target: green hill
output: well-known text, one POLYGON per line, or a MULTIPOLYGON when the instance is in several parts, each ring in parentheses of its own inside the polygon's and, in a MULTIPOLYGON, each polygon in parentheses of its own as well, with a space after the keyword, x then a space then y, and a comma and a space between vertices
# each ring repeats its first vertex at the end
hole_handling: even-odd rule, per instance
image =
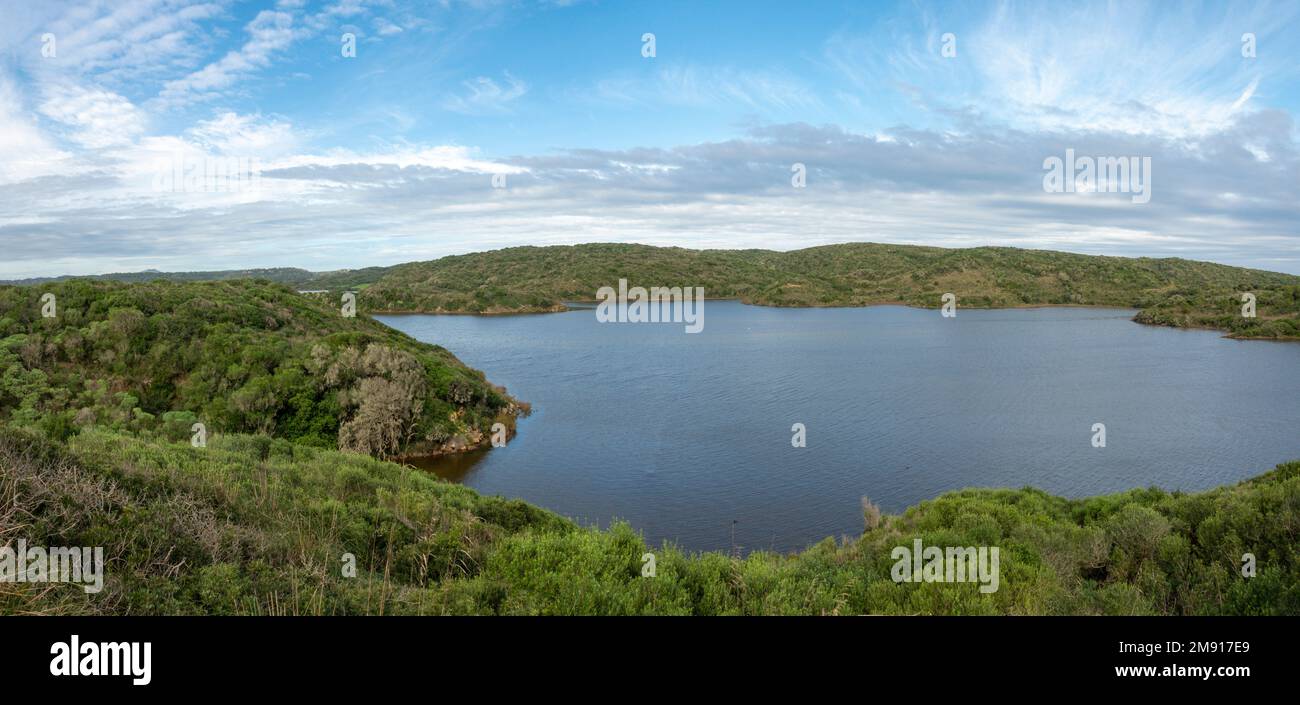
MULTIPOLYGON (((736 298, 751 304, 788 307, 855 306, 889 303, 936 308, 943 293, 955 293, 960 306, 982 308, 1050 305, 1113 306, 1143 309, 1135 320, 1147 324, 1221 329, 1238 338, 1300 339, 1300 276, 1180 259, 1121 258, 996 247, 961 249, 863 243, 823 246, 788 252, 761 250, 705 250, 599 243, 572 246, 518 247, 393 266, 319 272, 290 268, 168 273, 154 271, 98 275, 87 279, 142 283, 160 280, 190 282, 258 278, 303 290, 326 291, 334 301, 345 291, 361 292, 359 306, 369 312, 482 313, 522 313, 562 311, 566 301, 591 301, 597 289, 627 278, 633 286, 702 286, 710 298, 736 298), (1243 318, 1240 313, 1242 291, 1258 295, 1257 318, 1243 318)), ((30 287, 69 280, 72 276, 1 282, 30 287)))
POLYGON ((361 288, 375 281, 387 271, 387 267, 372 267, 363 269, 314 272, 298 268, 267 268, 240 270, 219 270, 180 272, 165 272, 154 270, 93 275, 68 275, 0 281, 0 285, 35 286, 81 279, 130 283, 144 283, 161 280, 178 282, 223 281, 243 279, 259 279, 281 284, 302 290, 317 290, 351 288, 361 288))
POLYGON ((938 308, 943 293, 954 292, 960 306, 984 308, 1042 305, 1120 306, 1151 310, 1141 321, 1171 325, 1204 325, 1223 328, 1240 337, 1300 337, 1300 277, 1189 260, 1108 257, 996 247, 957 249, 861 243, 825 246, 787 252, 759 250, 697 250, 618 244, 512 248, 395 266, 364 291, 360 304, 371 312, 491 313, 562 311, 564 301, 591 301, 599 287, 616 285, 621 277, 634 286, 698 286, 711 298, 737 298, 748 303, 772 306, 858 306, 886 303, 938 308), (1258 293, 1259 319, 1223 320, 1216 314, 1225 301, 1238 301, 1243 290, 1258 293))
POLYGON ((158 281, 141 284, 76 280, 37 287, 0 287, 0 419, 21 426, 37 426, 55 438, 65 438, 81 428, 95 426, 188 440, 195 422, 214 432, 260 432, 301 443, 386 456, 458 450, 487 444, 491 425, 499 421, 512 430, 520 405, 442 348, 425 344, 365 317, 346 318, 339 307, 270 282, 249 280, 191 283, 158 281), (53 294, 56 316, 42 317, 42 297, 53 294))

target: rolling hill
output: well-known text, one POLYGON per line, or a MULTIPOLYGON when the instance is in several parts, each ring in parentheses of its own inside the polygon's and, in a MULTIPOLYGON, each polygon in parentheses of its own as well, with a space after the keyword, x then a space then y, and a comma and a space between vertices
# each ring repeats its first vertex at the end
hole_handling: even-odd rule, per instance
MULTIPOLYGON (((1300 276, 1182 259, 1125 258, 999 247, 959 249, 865 243, 830 245, 785 252, 766 250, 698 250, 630 244, 596 243, 570 246, 516 247, 391 266, 319 272, 290 268, 170 273, 154 271, 98 275, 87 279, 140 283, 163 280, 185 282, 261 279, 301 290, 326 292, 335 299, 346 291, 360 292, 358 306, 371 313, 409 312, 491 314, 565 311, 565 301, 593 301, 596 290, 626 277, 632 286, 702 286, 709 298, 735 298, 751 304, 789 307, 856 306, 891 303, 934 308, 944 293, 954 293, 959 306, 981 308, 1054 305, 1111 306, 1141 309, 1135 320, 1146 324, 1220 329, 1237 338, 1300 339, 1300 276), (1242 292, 1257 294, 1257 317, 1241 317, 1242 292)), ((74 280, 72 276, 6 282, 27 287, 74 280)))
POLYGON ((1176 326, 1197 325, 1226 329, 1235 337, 1300 338, 1300 276, 1179 259, 1122 258, 996 247, 957 249, 861 243, 825 246, 787 252, 760 250, 696 250, 620 244, 512 248, 394 266, 364 290, 359 304, 369 312, 500 313, 563 311, 565 301, 593 301, 597 289, 627 279, 632 286, 702 286, 709 298, 737 298, 749 304, 790 307, 853 306, 892 303, 938 308, 943 293, 954 292, 959 306, 985 308, 1049 305, 1115 306, 1145 309, 1138 321, 1176 326), (1232 320, 1232 312, 1240 309, 1240 294, 1247 291, 1258 293, 1258 318, 1232 320))

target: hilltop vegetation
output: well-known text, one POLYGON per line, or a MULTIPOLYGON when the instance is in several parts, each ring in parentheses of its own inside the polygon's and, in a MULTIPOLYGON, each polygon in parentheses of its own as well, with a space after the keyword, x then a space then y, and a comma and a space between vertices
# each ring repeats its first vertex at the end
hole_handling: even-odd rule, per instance
POLYGON ((1169 325, 1207 325, 1228 330, 1238 337, 1292 337, 1300 323, 1294 296, 1300 277, 1189 260, 1104 257, 1045 251, 990 247, 958 249, 860 243, 818 247, 788 252, 757 250, 696 250, 617 244, 513 248, 395 266, 364 291, 360 305, 373 312, 493 313, 562 311, 564 301, 590 301, 599 287, 616 285, 620 277, 642 286, 702 286, 710 298, 737 298, 752 304, 775 306, 858 306, 886 303, 938 308, 943 293, 954 292, 961 307, 991 308, 1036 305, 1093 305, 1151 309, 1141 320, 1169 325), (1258 293, 1259 318, 1236 321, 1221 316, 1222 300, 1239 300, 1243 290, 1258 293))
MULTIPOLYGON (((1180 259, 1121 258, 999 247, 959 249, 865 243, 831 245, 787 252, 760 250, 706 250, 598 243, 572 246, 518 247, 385 267, 318 272, 290 268, 182 273, 145 272, 101 275, 91 278, 127 282, 265 279, 301 290, 325 290, 336 300, 343 291, 361 292, 359 306, 370 312, 476 313, 483 314, 564 311, 566 301, 592 301, 597 289, 628 279, 632 286, 698 286, 711 298, 736 298, 751 304, 788 307, 855 306, 890 303, 935 308, 944 293, 954 293, 962 307, 987 308, 1045 305, 1112 306, 1142 309, 1136 321, 1157 325, 1216 328, 1240 338, 1300 339, 1300 305, 1297 301, 1298 276, 1180 259), (1240 317, 1241 292, 1258 295, 1257 318, 1240 317)), ((69 276, 11 282, 30 286, 68 280, 69 276)))
POLYGON ((209 431, 263 433, 308 445, 351 450, 380 457, 461 449, 484 444, 493 423, 500 421, 512 429, 519 405, 441 347, 427 345, 367 318, 344 318, 340 309, 271 282, 246 280, 196 283, 155 282, 129 285, 105 281, 74 280, 35 288, 0 287, 0 418, 14 425, 36 427, 59 440, 87 427, 110 428, 177 440, 190 438, 194 423, 203 423, 209 431), (54 294, 54 317, 43 317, 43 294, 54 294))
POLYGON ((1300 614, 1300 463, 1290 463, 1251 481, 1199 494, 1171 494, 1152 489, 1070 501, 1035 490, 967 490, 943 495, 896 516, 868 515, 863 536, 840 543, 829 538, 795 556, 758 552, 741 559, 718 553, 686 554, 670 546, 651 548, 625 523, 603 530, 583 527, 521 502, 486 497, 403 466, 261 436, 219 435, 207 449, 91 429, 60 443, 30 433, 0 428, 0 541, 22 536, 35 546, 104 546, 108 561, 103 592, 87 595, 79 584, 0 583, 0 614, 812 614, 1300 614), (892 548, 910 546, 915 537, 932 546, 998 546, 1001 552, 999 590, 985 595, 976 583, 894 583, 892 548), (642 577, 643 554, 656 553, 655 577, 642 577), (1245 553, 1255 555, 1257 575, 1242 577, 1245 553), (350 557, 356 560, 354 577, 344 571, 350 557))
POLYGON ((1243 301, 1240 290, 1229 293, 1221 289, 1206 291, 1187 290, 1176 292, 1157 304, 1141 311, 1136 318, 1138 322, 1176 327, 1201 327, 1229 331, 1229 337, 1244 338, 1300 339, 1300 286, 1284 285, 1253 290, 1256 295, 1256 317, 1250 318, 1242 316, 1243 301))
POLYGON ((130 283, 146 283, 160 280, 178 282, 223 281, 246 279, 257 279, 282 284, 300 290, 328 290, 350 288, 361 288, 375 281, 389 269, 384 267, 370 267, 361 269, 314 272, 298 268, 265 268, 242 270, 228 270, 177 272, 163 272, 156 270, 76 276, 70 275, 0 281, 0 285, 33 286, 63 282, 76 279, 130 283))

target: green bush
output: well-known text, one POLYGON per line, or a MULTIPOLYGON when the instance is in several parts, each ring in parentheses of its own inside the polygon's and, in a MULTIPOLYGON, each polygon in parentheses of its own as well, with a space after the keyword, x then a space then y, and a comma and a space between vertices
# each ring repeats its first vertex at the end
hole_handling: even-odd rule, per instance
POLYGON ((631 526, 618 522, 606 530, 586 528, 522 502, 484 495, 396 464, 261 436, 222 433, 201 449, 181 441, 87 428, 64 443, 30 431, 0 427, 0 507, 0 535, 23 535, 32 545, 103 546, 110 557, 104 592, 87 596, 79 586, 55 585, 49 590, 0 583, 0 613, 155 614, 587 614, 767 615, 772 614, 1300 614, 1300 573, 1293 534, 1300 523, 1300 463, 1290 463, 1248 482, 1199 494, 1171 494, 1149 489, 1078 500, 1054 497, 1037 490, 962 490, 919 504, 847 542, 824 541, 792 556, 757 551, 739 559, 717 553, 687 554, 670 545, 649 548, 631 526), (998 546, 1000 553, 999 590, 983 594, 976 583, 895 583, 891 551, 918 538, 928 546, 998 546), (1256 555, 1258 575, 1241 574, 1244 553, 1256 555), (655 577, 642 577, 645 553, 654 553, 655 577), (343 573, 349 554, 355 563, 355 578, 343 573))

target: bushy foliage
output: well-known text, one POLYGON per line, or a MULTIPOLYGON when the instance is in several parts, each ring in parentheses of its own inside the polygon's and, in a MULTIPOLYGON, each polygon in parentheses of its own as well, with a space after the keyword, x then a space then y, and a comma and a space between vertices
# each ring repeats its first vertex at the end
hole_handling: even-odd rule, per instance
POLYGON ((1213 328, 1228 331, 1231 338, 1300 339, 1300 285, 1258 285, 1231 289, 1217 289, 1179 293, 1139 313, 1137 320, 1144 323, 1177 327, 1194 327, 1213 328), (1248 317, 1242 315, 1243 299, 1241 294, 1249 292, 1256 296, 1256 316, 1248 317))
POLYGON ((77 280, 34 288, 0 287, 0 418, 19 426, 38 427, 59 440, 91 425, 176 439, 189 438, 193 423, 203 423, 209 431, 266 433, 309 445, 344 448, 382 457, 435 450, 454 440, 458 447, 481 445, 496 420, 512 425, 518 406, 504 393, 442 348, 421 343, 365 317, 345 318, 337 306, 266 281, 126 284, 77 280), (56 315, 42 318, 40 296, 55 294, 56 315))
MULTIPOLYGON (((165 273, 149 272, 101 275, 92 279, 145 283, 160 279, 176 281, 213 281, 260 278, 301 289, 330 292, 320 298, 334 302, 343 291, 360 291, 360 305, 373 312, 484 313, 546 312, 563 310, 565 301, 590 301, 599 287, 616 285, 619 278, 627 278, 632 285, 701 286, 711 298, 736 298, 759 305, 802 307, 895 303, 936 308, 943 293, 954 292, 964 307, 1003 307, 1041 305, 1092 305, 1140 308, 1139 322, 1180 327, 1211 327, 1241 338, 1300 338, 1300 277, 1176 258, 1119 258, 1001 247, 958 249, 866 243, 831 245, 787 252, 760 250, 696 250, 639 245, 594 243, 574 246, 518 247, 393 266, 316 273, 290 268, 235 271, 165 273), (1259 316, 1249 320, 1238 315, 1242 291, 1259 296, 1259 316)), ((14 282, 35 287, 69 280, 62 277, 14 282)))
POLYGON ((109 281, 129 283, 146 283, 162 280, 180 282, 213 281, 252 279, 268 281, 306 290, 316 290, 347 287, 360 288, 374 282, 388 270, 384 267, 370 267, 356 270, 349 269, 318 273, 296 268, 267 268, 255 269, 177 272, 162 272, 157 270, 84 276, 69 276, 47 277, 0 281, 0 285, 38 286, 78 279, 109 281))
POLYGON ((1300 463, 1290 463, 1251 481, 1195 495, 1142 490, 1072 501, 1034 490, 968 490, 947 494, 897 515, 884 515, 859 538, 839 543, 828 539, 794 556, 757 552, 740 559, 718 553, 688 554, 668 545, 652 549, 625 523, 603 530, 582 527, 526 503, 485 496, 405 466, 256 435, 218 435, 206 449, 92 429, 61 443, 30 432, 0 429, 0 539, 24 536, 32 545, 105 546, 109 561, 104 592, 87 596, 78 585, 0 584, 0 613, 192 614, 815 614, 1300 614, 1300 463), (891 578, 892 550, 918 538, 928 545, 998 546, 1001 553, 999 590, 984 595, 975 583, 897 583, 891 578), (1255 554, 1258 575, 1242 577, 1243 554, 1255 554), (655 576, 642 576, 646 552, 655 553, 655 576), (343 571, 349 555, 356 560, 355 578, 343 571))
POLYGON ((1089 305, 1152 308, 1142 322, 1220 327, 1239 337, 1295 337, 1300 326, 1299 277, 1189 260, 1105 257, 1000 247, 961 249, 858 243, 780 252, 761 250, 695 250, 626 244, 592 244, 546 247, 520 247, 393 266, 362 294, 360 303, 370 310, 475 313, 537 312, 561 310, 565 301, 591 301, 601 286, 615 286, 622 277, 632 286, 698 286, 712 298, 737 298, 750 303, 774 306, 855 306, 889 303, 937 308, 944 293, 954 292, 964 307, 1005 307, 1035 305, 1089 305), (1232 318, 1224 303, 1245 290, 1259 293, 1260 319, 1232 318))

